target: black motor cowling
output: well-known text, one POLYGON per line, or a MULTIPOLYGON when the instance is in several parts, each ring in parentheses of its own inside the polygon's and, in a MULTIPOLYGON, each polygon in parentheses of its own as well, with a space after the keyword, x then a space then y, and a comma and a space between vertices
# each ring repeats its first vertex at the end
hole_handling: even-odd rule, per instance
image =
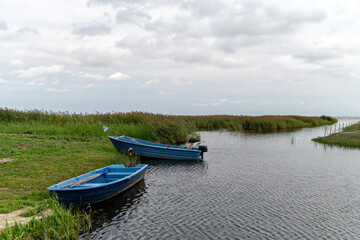
POLYGON ((207 146, 205 145, 201 145, 197 148, 202 152, 207 152, 208 150, 207 146))

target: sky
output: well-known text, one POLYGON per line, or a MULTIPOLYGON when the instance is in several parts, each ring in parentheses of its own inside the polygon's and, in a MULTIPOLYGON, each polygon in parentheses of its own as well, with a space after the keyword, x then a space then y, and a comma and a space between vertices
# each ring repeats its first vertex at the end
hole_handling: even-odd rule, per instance
POLYGON ((0 0, 0 108, 26 110, 65 111, 79 113, 96 113, 140 111, 165 114, 196 115, 226 114, 235 115, 303 115, 360 116, 360 2, 347 0, 286 1, 282 0, 133 0, 38 0, 34 1, 0 0))

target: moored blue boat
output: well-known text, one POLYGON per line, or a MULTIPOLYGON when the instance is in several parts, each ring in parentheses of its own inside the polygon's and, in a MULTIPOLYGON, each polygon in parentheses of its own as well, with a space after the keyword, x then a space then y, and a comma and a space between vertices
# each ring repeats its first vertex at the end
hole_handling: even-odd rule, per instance
POLYGON ((180 146, 155 143, 139 139, 129 137, 125 136, 121 136, 117 137, 109 136, 109 138, 114 146, 118 151, 131 151, 136 154, 142 157, 147 157, 160 159, 183 160, 198 160, 203 158, 203 153, 208 151, 206 146, 201 146, 197 147, 193 146, 180 146))
POLYGON ((99 202, 109 198, 118 194, 133 186, 144 178, 145 172, 148 165, 146 164, 139 164, 134 167, 125 167, 121 164, 111 165, 107 167, 95 170, 90 172, 54 185, 46 189, 56 196, 59 202, 68 205, 72 204, 77 205, 81 205, 99 202))

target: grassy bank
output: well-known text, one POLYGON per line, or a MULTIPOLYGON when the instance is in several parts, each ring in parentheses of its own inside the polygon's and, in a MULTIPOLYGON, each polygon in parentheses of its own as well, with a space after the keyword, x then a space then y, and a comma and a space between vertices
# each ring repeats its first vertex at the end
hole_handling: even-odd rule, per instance
MULTIPOLYGON (((111 145, 106 141, 101 139, 96 140, 92 139, 65 138, 61 137, 29 134, 0 134, 0 161, 5 161, 0 164, 0 213, 4 213, 11 212, 18 209, 32 207, 36 209, 49 208, 56 214, 46 217, 46 222, 48 239, 76 239, 78 235, 88 229, 90 224, 90 216, 84 211, 71 210, 62 208, 55 202, 48 203, 50 196, 46 188, 56 183, 92 170, 112 164, 121 163, 128 165, 129 163, 127 156, 117 153, 111 145)), ((7 228, 0 236, 1 239, 33 239, 43 239, 43 226, 41 221, 33 219, 29 224, 12 227, 7 228)))
POLYGON ((28 239, 26 240, 35 239, 76 239, 81 233, 88 232, 91 228, 91 219, 90 215, 84 211, 70 208, 71 209, 64 208, 59 205, 55 199, 51 199, 37 203, 35 208, 28 212, 24 215, 29 215, 36 214, 44 217, 40 219, 32 218, 27 224, 17 223, 12 227, 7 227, 4 231, 0 233, 0 238, 5 240, 20 239, 28 239), (51 214, 45 217, 44 211, 51 211, 51 214))
MULTIPOLYGON (((233 131, 265 130, 291 128, 310 127, 333 123, 336 119, 324 116, 320 117, 280 116, 262 116, 258 117, 217 115, 213 116, 184 116, 164 115, 138 112, 126 113, 100 114, 76 114, 47 112, 34 110, 30 111, 20 111, 0 108, 0 213, 5 213, 28 206, 40 208, 49 200, 50 196, 46 188, 60 181, 112 164, 120 163, 129 165, 128 156, 117 153, 107 138, 107 134, 118 135, 114 132, 104 133, 101 126, 106 125, 122 134, 147 140, 166 143, 184 143, 194 136, 194 132, 200 130, 214 130, 225 129, 233 131)), ((49 226, 57 231, 56 224, 73 226, 72 224, 84 226, 88 224, 88 215, 84 212, 75 213, 71 210, 58 211, 57 218, 64 219, 65 223, 57 220, 45 219, 49 226), (74 219, 66 220, 68 215, 73 215, 74 219)), ((38 240, 41 225, 38 220, 30 226, 18 226, 7 229, 2 238, 9 239, 17 238, 15 234, 22 233, 20 239, 31 237, 38 240)), ((76 239, 79 232, 73 231, 64 239, 76 239)), ((47 205, 52 209, 57 209, 56 203, 47 205)), ((89 227, 78 228, 83 231, 89 227)))
POLYGON ((313 139, 313 141, 321 143, 335 146, 339 146, 353 148, 360 148, 360 122, 358 123, 345 128, 342 132, 336 133, 325 137, 321 137, 313 139))

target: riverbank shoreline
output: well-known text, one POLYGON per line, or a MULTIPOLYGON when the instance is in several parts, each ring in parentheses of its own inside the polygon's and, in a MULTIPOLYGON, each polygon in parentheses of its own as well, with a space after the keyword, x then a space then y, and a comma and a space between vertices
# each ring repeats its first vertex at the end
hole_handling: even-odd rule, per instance
MULTIPOLYGON (((102 129, 102 125, 106 125, 122 134, 146 140, 167 143, 182 143, 188 141, 190 136, 198 130, 215 130, 226 129, 232 131, 261 130, 312 127, 334 123, 336 119, 324 116, 318 117, 286 116, 262 116, 258 117, 217 115, 213 116, 184 116, 164 115, 138 112, 126 113, 84 115, 63 113, 51 113, 35 110, 27 112, 7 109, 0 109, 0 157, 1 161, 0 176, 0 213, 8 213, 29 206, 37 208, 51 198, 46 188, 56 183, 111 164, 120 164, 129 165, 130 161, 127 155, 118 153, 113 147, 102 129)), ((27 237, 38 236, 42 229, 41 220, 35 220, 37 228, 29 230, 27 237)), ((16 231, 7 229, 1 233, 12 239, 19 230, 18 226, 16 231)), ((81 211, 79 220, 71 220, 69 224, 81 222, 86 225, 89 221, 82 222, 81 219, 90 217, 81 211)), ((61 214, 75 216, 72 212, 64 210, 61 214)), ((57 228, 48 224, 49 230, 57 228)), ((75 231, 73 238, 80 233, 75 231)))
POLYGON ((360 149, 360 122, 356 123, 343 129, 343 131, 336 133, 331 134, 328 136, 320 137, 312 139, 315 143, 316 142, 333 146, 337 146, 351 148, 355 148, 360 149))

